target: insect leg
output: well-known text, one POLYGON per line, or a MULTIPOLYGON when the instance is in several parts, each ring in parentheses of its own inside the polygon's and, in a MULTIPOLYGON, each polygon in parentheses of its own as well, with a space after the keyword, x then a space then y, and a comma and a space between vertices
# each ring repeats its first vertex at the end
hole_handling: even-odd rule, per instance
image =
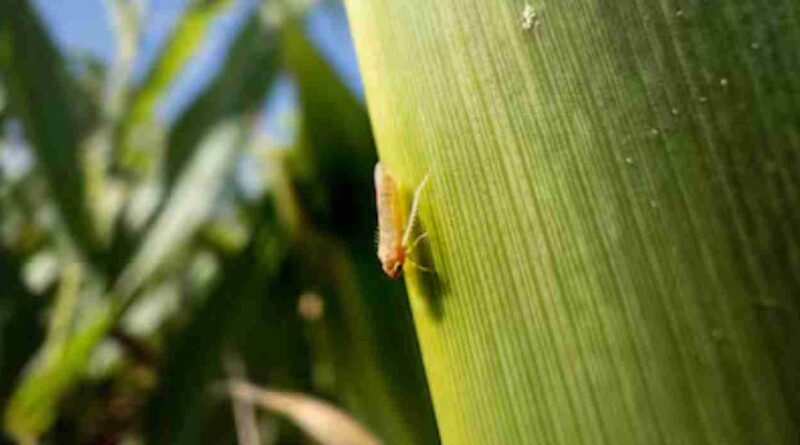
POLYGON ((407 245, 415 223, 418 210, 418 206, 421 193, 429 177, 427 173, 420 183, 415 191, 410 214, 407 225, 404 232, 402 239, 402 245, 405 246, 407 245))
POLYGON ((435 272, 431 269, 423 266, 407 258, 406 258, 405 262, 408 264, 421 271, 429 273, 433 273, 435 272))
POLYGON ((427 232, 422 234, 413 241, 406 249, 406 255, 410 254, 421 240, 425 238, 427 238, 428 234, 427 232))

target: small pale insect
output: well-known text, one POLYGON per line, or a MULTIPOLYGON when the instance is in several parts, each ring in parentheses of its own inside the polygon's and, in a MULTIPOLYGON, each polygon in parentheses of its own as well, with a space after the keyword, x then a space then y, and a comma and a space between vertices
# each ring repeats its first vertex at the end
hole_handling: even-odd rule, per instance
MULTIPOLYGON (((381 163, 376 163, 374 174, 378 220, 378 257, 384 271, 390 279, 398 278, 406 262, 416 264, 408 259, 408 255, 422 238, 428 234, 423 234, 409 245, 409 238, 412 233, 417 214, 419 198, 422 190, 428 178, 427 174, 415 191, 408 220, 404 226, 402 205, 397 181, 389 171, 382 168, 381 163)), ((421 266, 416 265, 417 269, 428 270, 421 266)))

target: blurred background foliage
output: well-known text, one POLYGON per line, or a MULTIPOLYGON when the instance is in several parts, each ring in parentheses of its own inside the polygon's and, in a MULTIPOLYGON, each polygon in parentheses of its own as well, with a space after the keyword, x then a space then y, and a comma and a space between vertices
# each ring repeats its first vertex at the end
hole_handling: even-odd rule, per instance
MULTIPOLYGON (((148 9, 162 7, 161 2, 105 0, 114 56, 106 60, 86 52, 65 50, 59 42, 59 17, 49 17, 43 2, 0 0, 0 404, 3 408, 4 443, 159 444, 235 443, 242 440, 230 399, 216 389, 228 377, 244 378, 262 387, 291 391, 339 406, 384 443, 438 443, 436 427, 402 283, 385 280, 375 260, 373 239, 375 209, 370 175, 377 157, 352 58, 325 56, 324 47, 349 46, 343 7, 336 2, 292 1, 188 0, 164 40, 155 48, 145 37, 154 23, 148 9), (214 57, 202 56, 213 32, 223 26, 231 32, 214 57), (186 82, 192 71, 208 73, 206 82, 186 82)), ((258 412, 256 423, 260 443, 312 443, 307 430, 270 413, 258 412)), ((348 441, 328 430, 332 443, 348 441)))

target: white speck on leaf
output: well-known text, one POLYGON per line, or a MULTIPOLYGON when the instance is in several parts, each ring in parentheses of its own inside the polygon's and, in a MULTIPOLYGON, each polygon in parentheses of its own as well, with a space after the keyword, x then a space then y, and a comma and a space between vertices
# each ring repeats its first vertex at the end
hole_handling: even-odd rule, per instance
POLYGON ((720 81, 720 85, 724 87, 728 85, 728 79, 726 78, 721 78, 720 81))
POLYGON ((540 26, 540 14, 528 3, 523 10, 522 17, 522 29, 527 31, 539 26, 540 26))

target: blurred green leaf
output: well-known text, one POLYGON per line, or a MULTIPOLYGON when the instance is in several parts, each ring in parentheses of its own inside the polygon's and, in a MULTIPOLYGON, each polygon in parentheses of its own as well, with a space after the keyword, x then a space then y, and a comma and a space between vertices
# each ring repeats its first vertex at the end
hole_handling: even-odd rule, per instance
POLYGON ((218 124, 209 131, 173 188, 162 210, 146 234, 128 265, 124 268, 113 288, 113 294, 118 298, 128 301, 169 256, 185 245, 193 236, 195 231, 212 211, 221 187, 230 177, 236 150, 245 140, 243 124, 235 120, 229 120, 218 124))
MULTIPOLYGON (((68 72, 75 77, 75 86, 81 90, 81 95, 86 101, 93 113, 98 113, 103 105, 105 82, 107 75, 107 68, 104 61, 90 54, 81 52, 75 53, 68 53, 66 57, 66 63, 68 72)), ((92 122, 92 131, 97 122, 92 122)), ((79 105, 73 103, 72 106, 79 105)))
POLYGON ((0 82, 0 137, 4 134, 5 129, 4 129, 6 121, 9 115, 8 108, 8 94, 3 84, 0 82))
POLYGON ((64 266, 61 272, 61 278, 60 283, 50 317, 48 328, 48 333, 45 342, 43 354, 48 354, 48 351, 53 351, 57 354, 68 340, 72 324, 73 325, 76 306, 80 292, 84 273, 83 267, 78 263, 73 262, 64 266))
POLYGON ((303 111, 303 128, 306 132, 305 137, 309 139, 309 145, 321 158, 316 162, 334 162, 338 156, 345 156, 340 162, 355 166, 366 165, 370 175, 376 158, 369 120, 366 109, 345 85, 329 63, 311 43, 306 36, 300 22, 290 20, 286 22, 283 28, 282 41, 286 63, 290 68, 298 83, 299 97, 303 111), (328 149, 332 153, 324 153, 328 149))
POLYGON ((59 339, 59 344, 53 346, 46 344, 41 348, 35 361, 31 363, 28 371, 20 382, 10 400, 4 415, 5 431, 20 442, 25 443, 35 440, 48 430, 57 416, 56 409, 63 396, 76 382, 83 373, 95 347, 104 338, 116 319, 115 313, 110 307, 100 307, 95 309, 90 322, 67 340, 59 339))
POLYGON ((143 14, 141 2, 125 0, 107 0, 106 4, 108 15, 115 31, 116 43, 116 55, 109 70, 110 74, 107 78, 108 86, 108 94, 106 100, 106 113, 112 121, 116 121, 124 110, 128 94, 141 31, 141 19, 143 14))
POLYGON ((313 207, 315 224, 337 228, 340 235, 355 242, 363 242, 365 233, 374 230, 372 199, 365 200, 365 191, 372 188, 372 170, 377 158, 366 109, 354 97, 328 63, 310 43, 297 22, 287 21, 283 30, 283 47, 285 62, 297 80, 300 105, 302 110, 302 138, 297 166, 309 170, 311 175, 326 192, 327 198, 322 206, 313 207))
POLYGON ((97 244, 86 196, 85 177, 82 167, 80 145, 95 112, 75 82, 69 75, 64 63, 29 4, 22 0, 5 0, 0 3, 0 16, 5 17, 0 23, 0 74, 6 87, 13 112, 22 122, 27 137, 35 151, 39 165, 46 174, 50 191, 73 240, 91 256, 97 244))
POLYGON ((176 181, 163 209, 146 235, 137 252, 118 279, 112 292, 114 299, 90 323, 68 339, 61 338, 61 342, 56 347, 45 345, 36 361, 16 392, 6 416, 6 427, 15 437, 26 439, 38 437, 51 425, 55 415, 55 408, 65 392, 73 386, 84 370, 94 348, 114 324, 118 317, 140 288, 163 261, 187 242, 212 209, 221 187, 230 176, 236 151, 246 140, 253 120, 247 115, 263 95, 274 73, 271 56, 274 52, 274 43, 264 40, 257 23, 250 22, 239 38, 232 54, 217 80, 202 97, 223 99, 205 99, 203 107, 220 107, 218 112, 210 108, 202 111, 215 118, 203 121, 209 126, 199 131, 193 147, 186 147, 187 155, 180 171, 175 171, 176 181), (261 86, 257 91, 252 88, 256 84, 261 86), (259 66, 257 62, 264 62, 267 66, 259 66))
POLYGON ((213 82, 186 110, 176 121, 168 136, 168 151, 166 157, 166 172, 168 183, 172 183, 183 168, 203 136, 204 129, 211 128, 219 122, 231 118, 249 118, 260 109, 265 96, 275 77, 277 65, 277 39, 258 14, 252 14, 243 26, 229 52, 225 64, 213 82))
POLYGON ((5 409, 6 402, 23 367, 29 360, 43 336, 39 317, 39 313, 44 303, 43 299, 28 293, 20 279, 22 266, 17 259, 4 249, 0 249, 0 310, 0 409, 5 409))
POLYGON ((254 120, 252 113, 256 106, 261 103, 275 72, 274 56, 276 47, 268 38, 255 12, 240 32, 226 61, 217 78, 180 119, 172 134, 175 147, 170 147, 172 161, 169 177, 175 178, 169 196, 130 263, 123 271, 116 285, 114 294, 127 298, 157 269, 164 259, 193 236, 194 232, 204 221, 212 209, 222 185, 230 179, 237 151, 248 142, 254 120))
POLYGON ((139 144, 147 142, 143 140, 137 141, 137 133, 153 124, 156 108, 159 103, 165 96, 174 81, 199 50, 211 26, 232 2, 231 0, 193 0, 174 29, 164 48, 142 83, 132 95, 128 110, 121 123, 117 137, 120 163, 124 170, 139 173, 147 171, 158 157, 158 147, 146 146, 139 144))
POLYGON ((261 216, 254 240, 244 252, 234 258, 228 258, 220 281, 201 309, 194 315, 189 323, 167 346, 167 360, 161 372, 160 389, 151 401, 148 413, 148 443, 166 443, 177 445, 199 443, 206 422, 214 405, 218 405, 220 401, 210 394, 211 383, 223 378, 222 363, 224 352, 230 348, 235 348, 244 336, 260 343, 267 343, 270 338, 256 338, 251 336, 250 328, 261 321, 255 318, 267 298, 271 298, 269 288, 279 281, 286 253, 284 243, 275 229, 273 216, 268 213, 261 216))

